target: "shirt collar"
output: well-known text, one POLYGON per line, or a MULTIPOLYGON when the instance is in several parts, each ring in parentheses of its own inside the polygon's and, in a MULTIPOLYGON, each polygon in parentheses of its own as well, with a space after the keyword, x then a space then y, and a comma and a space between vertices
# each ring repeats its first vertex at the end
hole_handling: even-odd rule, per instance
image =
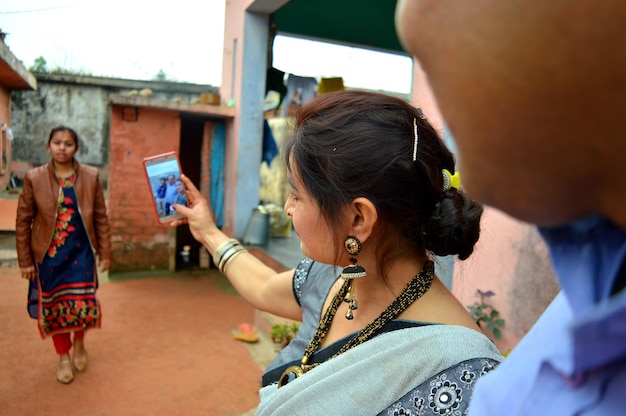
POLYGON ((613 283, 622 264, 626 257, 626 233, 601 216, 594 215, 565 226, 550 228, 540 228, 539 231, 549 246, 554 271, 575 315, 585 314, 598 303, 606 301, 610 296, 613 283))
POLYGON ((568 330, 570 347, 563 346, 569 353, 552 357, 551 362, 561 371, 570 375, 587 371, 593 368, 607 364, 626 354, 626 291, 611 297, 611 290, 617 275, 626 259, 626 233, 601 216, 591 216, 566 226, 553 228, 541 228, 540 231, 549 246, 554 269, 572 313, 568 330))

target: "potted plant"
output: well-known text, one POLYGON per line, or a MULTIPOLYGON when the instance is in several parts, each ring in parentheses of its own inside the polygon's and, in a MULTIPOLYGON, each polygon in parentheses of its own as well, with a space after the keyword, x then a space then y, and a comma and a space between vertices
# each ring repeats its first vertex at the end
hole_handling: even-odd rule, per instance
POLYGON ((491 332, 495 338, 499 340, 502 336, 500 328, 504 326, 505 320, 500 317, 499 311, 493 308, 490 304, 486 303, 486 300, 496 294, 490 290, 484 292, 477 288, 476 296, 480 298, 480 301, 466 307, 467 308, 471 316, 481 329, 486 330, 491 332))
POLYGON ((275 345, 277 350, 280 350, 286 346, 296 335, 298 331, 299 327, 299 323, 295 322, 287 323, 277 324, 273 325, 270 334, 271 338, 275 345))

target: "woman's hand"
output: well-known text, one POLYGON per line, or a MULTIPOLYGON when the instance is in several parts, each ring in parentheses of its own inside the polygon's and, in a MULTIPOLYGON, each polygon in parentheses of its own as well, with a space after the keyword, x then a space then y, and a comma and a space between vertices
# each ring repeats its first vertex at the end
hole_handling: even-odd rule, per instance
POLYGON ((100 271, 104 272, 108 271, 108 270, 110 266, 110 260, 104 260, 100 259, 98 264, 100 271))
POLYGON ((186 188, 188 207, 178 204, 171 205, 175 211, 184 217, 171 222, 171 226, 178 226, 182 224, 188 224, 192 234, 197 241, 203 242, 204 238, 218 229, 213 219, 213 213, 208 203, 195 186, 184 174, 181 174, 181 178, 186 188))
POLYGON ((20 268, 21 274, 22 279, 26 279, 31 281, 35 279, 37 275, 34 266, 29 266, 31 267, 20 268))

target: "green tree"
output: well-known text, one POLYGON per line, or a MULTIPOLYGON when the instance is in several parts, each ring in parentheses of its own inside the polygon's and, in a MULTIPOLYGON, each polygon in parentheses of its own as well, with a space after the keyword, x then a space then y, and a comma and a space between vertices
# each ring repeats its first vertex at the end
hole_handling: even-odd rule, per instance
POLYGON ((35 59, 33 65, 27 69, 32 72, 37 72, 44 73, 48 72, 47 66, 47 62, 43 56, 40 56, 35 59))
POLYGON ((158 81, 163 81, 167 80, 167 76, 165 72, 161 69, 160 69, 158 73, 153 77, 153 80, 158 81))

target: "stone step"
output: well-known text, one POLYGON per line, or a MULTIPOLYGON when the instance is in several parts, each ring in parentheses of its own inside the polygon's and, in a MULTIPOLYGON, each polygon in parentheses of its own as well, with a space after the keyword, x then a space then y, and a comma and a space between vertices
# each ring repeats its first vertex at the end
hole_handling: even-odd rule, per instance
POLYGON ((11 249, 0 249, 0 268, 9 267, 17 267, 18 264, 17 259, 17 254, 15 250, 11 249))

